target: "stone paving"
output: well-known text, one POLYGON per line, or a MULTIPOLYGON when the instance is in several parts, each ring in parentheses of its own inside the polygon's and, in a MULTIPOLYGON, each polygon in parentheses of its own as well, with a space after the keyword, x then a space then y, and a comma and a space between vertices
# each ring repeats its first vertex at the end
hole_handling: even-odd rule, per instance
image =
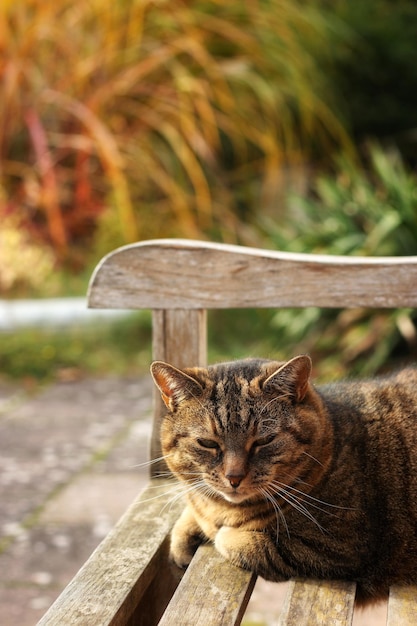
MULTIPOLYGON (((33 626, 43 614, 147 481, 147 469, 142 464, 147 460, 150 431, 151 380, 147 377, 139 380, 110 378, 61 382, 30 394, 21 387, 0 383, 0 625, 5 626, 33 626)), ((282 586, 259 581, 247 613, 246 624, 275 624, 285 591, 282 586)), ((356 626, 376 626, 383 623, 384 609, 372 617, 368 614, 357 617, 356 626)))
POLYGON ((47 388, 31 397, 17 387, 0 386, 0 545, 0 624, 7 626, 29 626, 34 625, 147 481, 147 468, 136 466, 147 458, 150 423, 151 388, 150 381, 105 379, 62 383, 47 388))

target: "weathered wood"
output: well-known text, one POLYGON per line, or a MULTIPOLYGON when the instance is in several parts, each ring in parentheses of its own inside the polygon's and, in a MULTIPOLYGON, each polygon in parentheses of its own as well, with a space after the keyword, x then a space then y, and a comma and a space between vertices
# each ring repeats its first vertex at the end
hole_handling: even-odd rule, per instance
MULTIPOLYGON (((168 362, 179 368, 194 365, 205 366, 207 362, 207 318, 205 310, 178 310, 153 310, 153 359, 168 362)), ((151 459, 160 459, 162 454, 160 442, 160 426, 161 420, 166 413, 166 408, 157 389, 155 387, 153 400, 154 404, 154 412, 153 427, 151 439, 151 459)), ((166 465, 162 460, 153 464, 150 468, 152 476, 156 478, 167 471, 166 465)))
POLYGON ((207 361, 207 327, 206 312, 202 310, 155 310, 153 314, 153 359, 158 360, 164 360, 179 368, 189 366, 191 362, 196 365, 205 366, 207 361))
POLYGON ((240 624, 256 580, 256 575, 231 565, 210 545, 202 545, 198 550, 158 625, 161 626, 232 626, 240 624))
POLYGON ((388 610, 387 626, 415 626, 417 623, 417 586, 393 586, 390 591, 388 610))
POLYGON ((126 624, 155 576, 167 566, 162 557, 167 553, 167 538, 174 522, 183 506, 179 501, 171 504, 172 492, 176 485, 174 481, 153 481, 149 487, 139 496, 81 569, 41 620, 37 626, 56 626, 64 623, 73 626, 120 626, 126 624))
POLYGON ((417 257, 344 257, 276 252, 243 247, 186 240, 155 240, 125 246, 105 257, 94 273, 89 287, 89 306, 95 308, 205 309, 220 308, 304 307, 308 306, 331 307, 371 307, 375 308, 417 306, 417 257))
MULTIPOLYGON (((342 257, 285 253, 187 240, 155 240, 126 246, 108 255, 97 267, 89 286, 89 306, 96 308, 153 309, 153 357, 181 367, 191 364, 206 365, 206 309, 225 308, 297 307, 314 306, 337 308, 367 307, 380 308, 417 307, 417 257, 383 258, 342 257)), ((255 576, 228 563, 209 545, 201 546, 179 585, 167 560, 169 532, 183 504, 176 501, 168 505, 173 484, 166 485, 154 479, 145 493, 135 501, 108 537, 104 540, 40 622, 39 626, 66 624, 77 626, 153 626, 159 623, 163 626, 230 626, 239 624, 255 582, 255 576)), ((281 626, 346 626, 352 623, 355 586, 348 582, 290 581, 290 588, 280 620, 281 626)), ((394 587, 391 591, 388 618, 388 626, 406 626, 417 623, 417 588, 394 587)), ((160 457, 159 431, 160 421, 165 410, 158 393, 155 397, 152 460, 160 457)), ((153 465, 153 476, 164 474, 167 466, 160 462, 153 465)))
POLYGON ((347 626, 352 624, 355 593, 355 584, 339 581, 292 580, 290 584, 281 616, 278 622, 279 626, 347 626))
POLYGON ((128 621, 124 622, 123 626, 155 626, 158 624, 182 577, 184 572, 169 562, 168 554, 169 550, 169 541, 165 541, 158 553, 159 557, 159 563, 158 572, 142 596, 139 603, 128 621))

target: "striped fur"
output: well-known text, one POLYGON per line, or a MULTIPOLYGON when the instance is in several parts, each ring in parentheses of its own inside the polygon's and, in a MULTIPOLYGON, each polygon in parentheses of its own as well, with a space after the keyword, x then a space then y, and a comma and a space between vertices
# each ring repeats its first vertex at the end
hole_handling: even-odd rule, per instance
POLYGON ((186 567, 200 541, 212 540, 220 553, 237 565, 255 571, 268 580, 280 581, 295 576, 357 581, 359 601, 382 596, 393 583, 417 583, 417 370, 410 368, 386 378, 334 384, 315 388, 310 382, 311 362, 308 356, 299 356, 285 363, 252 359, 181 371, 168 364, 156 361, 152 366, 152 375, 167 406, 167 414, 161 426, 162 447, 168 466, 185 486, 188 504, 172 533, 171 556, 178 565, 186 567))

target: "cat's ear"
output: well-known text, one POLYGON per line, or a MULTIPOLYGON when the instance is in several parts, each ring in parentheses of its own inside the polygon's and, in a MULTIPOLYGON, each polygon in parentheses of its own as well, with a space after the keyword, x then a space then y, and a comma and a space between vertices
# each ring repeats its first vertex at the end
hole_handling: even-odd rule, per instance
POLYGON ((160 361, 156 361, 151 364, 151 372, 153 379, 161 394, 163 401, 169 410, 174 411, 180 402, 191 397, 197 397, 201 395, 203 389, 198 381, 182 371, 169 364, 160 361))
POLYGON ((263 390, 274 395, 278 395, 284 399, 290 399, 299 402, 303 400, 307 392, 312 366, 311 358, 306 355, 300 355, 292 359, 280 367, 271 375, 267 378, 263 385, 263 390))

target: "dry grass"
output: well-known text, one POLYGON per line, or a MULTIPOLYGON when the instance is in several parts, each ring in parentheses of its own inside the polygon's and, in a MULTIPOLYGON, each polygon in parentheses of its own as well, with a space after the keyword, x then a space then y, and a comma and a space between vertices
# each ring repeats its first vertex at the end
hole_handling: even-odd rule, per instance
POLYGON ((282 163, 305 161, 313 144, 325 151, 336 145, 348 146, 347 136, 331 105, 330 89, 319 60, 328 53, 329 26, 311 4, 284 0, 261 3, 254 0, 241 3, 132 0, 111 3, 77 0, 23 0, 19 2, 3 1, 0 8, 0 129, 1 181, 0 212, 16 212, 30 230, 50 242, 61 259, 74 252, 75 243, 89 244, 98 222, 102 249, 144 237, 165 235, 204 236, 230 240, 242 237, 241 221, 260 204, 273 200, 282 163))

